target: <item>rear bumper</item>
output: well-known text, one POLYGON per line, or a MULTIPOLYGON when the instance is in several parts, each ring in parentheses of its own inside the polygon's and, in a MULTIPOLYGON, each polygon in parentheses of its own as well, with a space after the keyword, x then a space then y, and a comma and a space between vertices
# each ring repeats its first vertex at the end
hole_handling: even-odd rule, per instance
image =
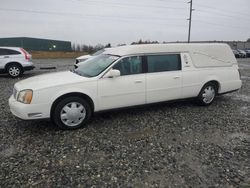
POLYGON ((33 66, 29 66, 23 67, 23 70, 26 71, 32 70, 36 67, 32 65, 33 66))
POLYGON ((233 80, 235 81, 225 82, 221 84, 221 89, 219 93, 218 93, 219 95, 228 93, 233 92, 239 90, 242 86, 242 81, 240 80, 233 80))
POLYGON ((34 62, 28 61, 23 61, 25 62, 21 62, 23 63, 21 64, 23 68, 24 71, 28 71, 34 69, 35 67, 33 63, 34 62))

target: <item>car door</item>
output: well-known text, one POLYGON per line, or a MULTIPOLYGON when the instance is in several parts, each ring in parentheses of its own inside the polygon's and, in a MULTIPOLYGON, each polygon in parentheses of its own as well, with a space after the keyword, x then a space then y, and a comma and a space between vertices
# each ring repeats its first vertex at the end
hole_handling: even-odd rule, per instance
POLYGON ((182 82, 181 61, 180 54, 165 54, 163 55, 148 55, 146 56, 147 62, 148 72, 146 75, 146 103, 152 103, 171 100, 177 99, 181 98, 182 94, 181 95, 182 87, 182 82))
POLYGON ((145 104, 146 99, 145 96, 145 73, 143 73, 142 64, 142 57, 138 56, 132 56, 130 57, 126 57, 118 61, 112 68, 120 71, 121 75, 117 77, 109 78, 104 77, 99 79, 98 84, 98 90, 99 106, 100 110, 124 107, 145 104))

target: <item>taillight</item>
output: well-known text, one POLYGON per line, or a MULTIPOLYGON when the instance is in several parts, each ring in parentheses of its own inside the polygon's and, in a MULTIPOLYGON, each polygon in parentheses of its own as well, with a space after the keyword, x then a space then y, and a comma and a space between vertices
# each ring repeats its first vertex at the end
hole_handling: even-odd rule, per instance
POLYGON ((24 56, 25 54, 25 59, 28 60, 30 60, 30 56, 28 52, 22 48, 19 49, 23 52, 24 56))

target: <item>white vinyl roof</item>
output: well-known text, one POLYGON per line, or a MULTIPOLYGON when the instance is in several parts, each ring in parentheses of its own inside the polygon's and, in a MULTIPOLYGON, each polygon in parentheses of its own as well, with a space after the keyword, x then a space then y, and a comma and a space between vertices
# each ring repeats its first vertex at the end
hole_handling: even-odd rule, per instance
POLYGON ((0 46, 1 49, 5 49, 18 50, 21 48, 19 47, 6 47, 0 46))
POLYGON ((103 53, 106 54, 110 54, 122 56, 136 54, 142 54, 155 53, 174 52, 184 52, 195 51, 203 49, 202 51, 208 51, 205 49, 210 48, 208 49, 215 48, 228 47, 228 44, 218 43, 171 43, 169 44, 150 44, 132 45, 122 46, 108 49, 103 53))
POLYGON ((141 55, 145 54, 166 53, 175 53, 188 52, 190 55, 196 67, 200 67, 221 66, 230 66, 233 64, 237 63, 233 53, 229 45, 221 43, 171 43, 169 44, 150 44, 134 45, 122 46, 114 48, 111 48, 105 51, 104 54, 109 54, 121 56, 134 55, 141 54, 141 55))

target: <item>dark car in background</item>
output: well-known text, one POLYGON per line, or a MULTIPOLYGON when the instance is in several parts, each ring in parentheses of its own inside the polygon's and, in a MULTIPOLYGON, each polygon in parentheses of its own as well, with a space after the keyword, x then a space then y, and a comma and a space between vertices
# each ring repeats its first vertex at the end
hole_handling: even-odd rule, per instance
POLYGON ((236 50, 232 50, 236 58, 240 58, 240 53, 236 50))
POLYGON ((247 53, 243 50, 239 49, 236 50, 239 52, 240 58, 246 58, 247 57, 247 53))
POLYGON ((246 53, 246 57, 249 58, 250 56, 250 49, 246 49, 244 50, 246 53))

